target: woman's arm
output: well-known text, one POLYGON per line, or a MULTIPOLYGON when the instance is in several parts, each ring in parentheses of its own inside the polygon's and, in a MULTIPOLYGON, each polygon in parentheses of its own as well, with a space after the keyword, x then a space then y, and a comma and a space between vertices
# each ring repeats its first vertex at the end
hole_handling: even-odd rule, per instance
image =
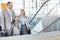
POLYGON ((26 23, 28 30, 30 27, 30 26, 28 18, 26 18, 26 23))

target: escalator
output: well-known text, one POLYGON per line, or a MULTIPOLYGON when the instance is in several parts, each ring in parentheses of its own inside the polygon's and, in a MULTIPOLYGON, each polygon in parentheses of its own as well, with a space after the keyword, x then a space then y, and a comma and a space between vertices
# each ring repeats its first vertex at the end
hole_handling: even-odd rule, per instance
POLYGON ((44 2, 41 6, 36 13, 36 14, 33 14, 35 15, 31 18, 33 19, 29 18, 30 22, 29 22, 31 26, 31 28, 32 30, 41 19, 40 17, 35 17, 39 15, 36 15, 39 14, 39 13, 42 8, 49 0, 48 0, 44 2))
POLYGON ((39 13, 44 6, 44 4, 45 6, 47 2, 48 4, 49 0, 48 0, 46 1, 45 1, 39 9, 31 20, 30 23, 30 25, 34 25, 33 26, 31 29, 32 34, 39 33, 41 33, 44 29, 45 31, 45 27, 46 29, 50 24, 54 22, 58 19, 60 18, 55 15, 51 16, 50 17, 50 13, 56 8, 57 5, 58 7, 58 3, 57 3, 53 6, 54 7, 50 9, 48 13, 47 11, 47 14, 42 17, 44 18, 39 18, 39 20, 34 18, 36 18, 36 16, 39 16, 39 13))

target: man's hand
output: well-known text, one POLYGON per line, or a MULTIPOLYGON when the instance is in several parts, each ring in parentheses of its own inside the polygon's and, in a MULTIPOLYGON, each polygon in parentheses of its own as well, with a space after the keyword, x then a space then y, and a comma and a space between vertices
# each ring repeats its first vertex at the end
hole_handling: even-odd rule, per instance
POLYGON ((2 31, 5 31, 5 29, 2 29, 2 31))

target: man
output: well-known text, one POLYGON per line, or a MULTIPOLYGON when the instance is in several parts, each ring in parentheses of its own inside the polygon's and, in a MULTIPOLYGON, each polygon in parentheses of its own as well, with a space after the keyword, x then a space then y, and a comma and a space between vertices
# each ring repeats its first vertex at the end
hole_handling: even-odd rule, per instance
POLYGON ((12 2, 8 2, 7 4, 7 8, 6 9, 2 11, 1 16, 1 21, 2 31, 6 31, 9 37, 10 35, 11 37, 11 33, 12 23, 15 17, 15 13, 13 9, 11 8, 13 7, 12 2))

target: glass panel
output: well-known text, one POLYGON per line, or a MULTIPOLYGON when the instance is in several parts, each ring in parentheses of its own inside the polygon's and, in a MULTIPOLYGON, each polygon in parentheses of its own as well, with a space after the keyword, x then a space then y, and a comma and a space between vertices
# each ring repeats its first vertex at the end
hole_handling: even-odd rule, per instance
POLYGON ((15 9, 17 8, 14 9, 16 16, 19 16, 20 13, 20 9, 15 9))
POLYGON ((32 0, 30 0, 30 8, 32 8, 32 0))
POLYGON ((2 0, 2 3, 7 3, 9 1, 13 2, 11 1, 13 0, 2 0))
POLYGON ((34 0, 33 3, 33 7, 36 7, 36 0, 34 0))
POLYGON ((23 0, 13 0, 13 3, 23 3, 23 0))
POLYGON ((1 4, 1 0, 0 0, 0 4, 1 4))
POLYGON ((1 25, 1 0, 0 1, 0 27, 1 25))
POLYGON ((29 16, 30 11, 29 13, 29 8, 31 5, 30 4, 30 0, 25 0, 25 8, 26 16, 29 16))
POLYGON ((0 10, 1 8, 1 0, 0 1, 0 10))
POLYGON ((1 11, 1 3, 0 5, 0 13, 1 11))
POLYGON ((23 9, 23 5, 20 3, 13 3, 13 8, 15 9, 16 8, 23 9))
POLYGON ((24 7, 23 0, 20 0, 16 1, 18 0, 13 0, 13 9, 15 10, 16 16, 19 16, 20 12, 20 9, 24 9, 24 7))
POLYGON ((52 27, 53 29, 53 25, 52 25, 48 27, 43 30, 43 32, 52 32, 53 31, 52 27))
POLYGON ((1 3, 0 5, 0 10, 1 8, 1 3))
POLYGON ((60 31, 60 18, 59 18, 56 23, 57 25, 57 31, 60 31))
POLYGON ((33 14, 36 14, 36 8, 33 8, 33 14))

